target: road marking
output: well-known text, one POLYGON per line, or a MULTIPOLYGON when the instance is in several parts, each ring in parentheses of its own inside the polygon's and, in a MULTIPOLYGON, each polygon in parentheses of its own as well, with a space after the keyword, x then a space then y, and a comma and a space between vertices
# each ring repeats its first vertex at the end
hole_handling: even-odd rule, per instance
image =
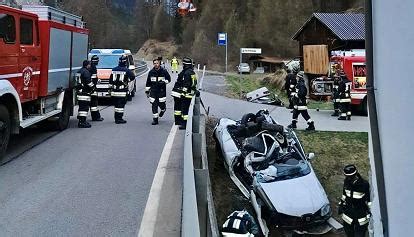
POLYGON ((150 192, 147 201, 142 220, 139 229, 138 233, 138 237, 149 237, 154 235, 155 227, 157 216, 162 187, 170 155, 173 143, 178 126, 173 125, 171 129, 169 134, 158 164, 154 177, 150 192))

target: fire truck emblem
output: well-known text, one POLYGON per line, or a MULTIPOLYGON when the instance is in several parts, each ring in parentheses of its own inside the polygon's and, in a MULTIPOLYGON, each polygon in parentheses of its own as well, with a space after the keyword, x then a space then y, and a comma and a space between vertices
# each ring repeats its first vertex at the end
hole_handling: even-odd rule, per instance
POLYGON ((26 87, 28 87, 30 83, 31 78, 33 74, 33 69, 31 67, 27 67, 23 69, 23 73, 24 85, 26 87))

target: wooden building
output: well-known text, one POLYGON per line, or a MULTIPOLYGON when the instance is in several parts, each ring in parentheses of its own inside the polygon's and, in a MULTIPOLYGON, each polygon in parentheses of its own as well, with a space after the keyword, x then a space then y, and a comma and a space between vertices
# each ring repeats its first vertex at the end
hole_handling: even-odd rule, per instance
POLYGON ((330 52, 338 50, 365 49, 365 18, 364 14, 348 13, 314 13, 295 34, 292 39, 297 40, 299 43, 300 57, 302 70, 304 67, 303 61, 304 57, 304 48, 311 48, 309 46, 326 46, 328 54, 327 57, 329 57, 330 52))

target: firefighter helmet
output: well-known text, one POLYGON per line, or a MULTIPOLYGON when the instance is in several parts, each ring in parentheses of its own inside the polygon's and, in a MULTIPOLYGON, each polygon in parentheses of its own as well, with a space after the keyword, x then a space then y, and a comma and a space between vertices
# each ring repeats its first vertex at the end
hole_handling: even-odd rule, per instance
POLYGON ((119 64, 122 66, 126 66, 127 64, 128 59, 126 55, 122 55, 119 59, 119 64))
POLYGON ((99 57, 97 55, 93 55, 91 58, 91 63, 97 65, 99 62, 99 57))
POLYGON ((347 176, 353 176, 353 175, 357 174, 358 171, 357 170, 356 166, 352 164, 348 165, 346 165, 343 170, 344 175, 347 176))
POLYGON ((192 66, 193 64, 193 60, 192 59, 188 57, 184 57, 183 60, 183 65, 188 65, 192 66))

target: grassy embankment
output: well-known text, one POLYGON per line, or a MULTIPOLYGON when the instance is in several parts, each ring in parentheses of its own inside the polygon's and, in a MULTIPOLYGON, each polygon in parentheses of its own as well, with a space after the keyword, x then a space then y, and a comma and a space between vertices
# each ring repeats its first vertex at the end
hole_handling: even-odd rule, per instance
MULTIPOLYGON (((239 76, 226 76, 226 81, 228 85, 227 90, 227 96, 238 99, 243 99, 246 93, 254 90, 264 86, 277 95, 284 103, 286 107, 289 104, 286 92, 281 89, 284 83, 284 78, 283 74, 279 74, 271 75, 266 76, 257 74, 244 75, 243 74, 241 80, 239 76)), ((329 110, 333 110, 333 106, 331 102, 313 100, 309 99, 308 102, 308 108, 313 109, 329 110)))
POLYGON ((323 187, 324 187, 330 201, 334 216, 339 220, 337 213, 337 206, 342 194, 343 176, 342 171, 343 167, 348 164, 355 164, 363 177, 368 180, 368 175, 370 168, 368 156, 368 133, 362 132, 315 132, 297 131, 298 136, 302 143, 306 152, 315 152, 315 158, 311 163, 323 187))

